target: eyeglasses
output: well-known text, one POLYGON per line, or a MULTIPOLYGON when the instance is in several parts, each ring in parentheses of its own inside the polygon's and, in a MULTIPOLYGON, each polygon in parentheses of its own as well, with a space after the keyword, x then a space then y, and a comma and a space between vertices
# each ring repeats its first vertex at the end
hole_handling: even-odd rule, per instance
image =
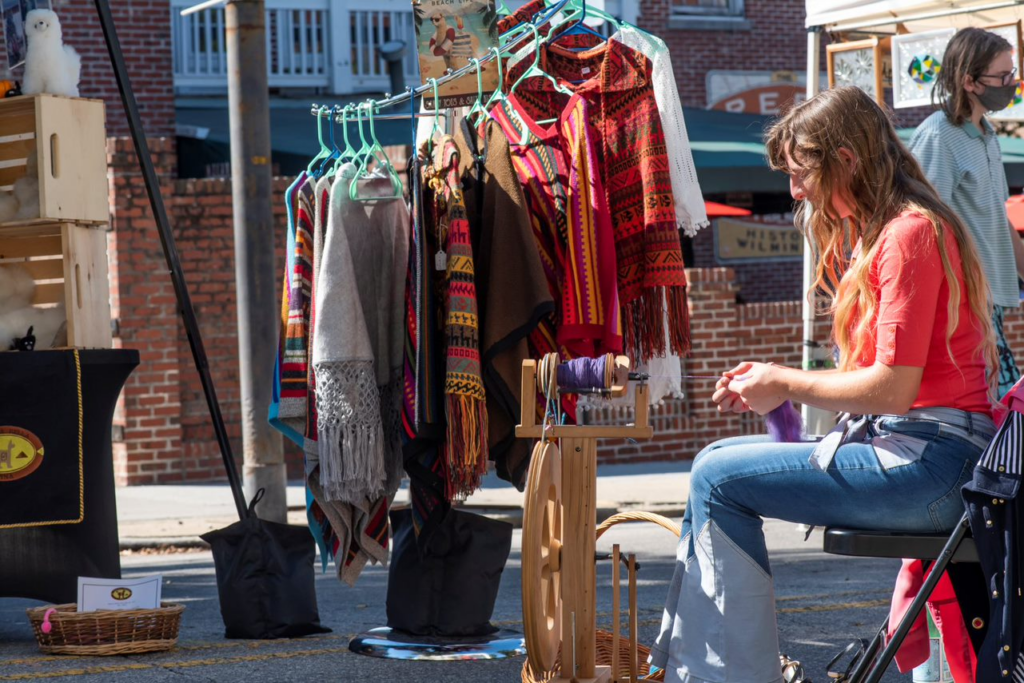
POLYGON ((1017 72, 1017 68, 1013 68, 1011 71, 999 74, 982 74, 974 80, 979 80, 982 78, 986 78, 999 79, 1001 86, 1007 86, 1014 82, 1017 72))

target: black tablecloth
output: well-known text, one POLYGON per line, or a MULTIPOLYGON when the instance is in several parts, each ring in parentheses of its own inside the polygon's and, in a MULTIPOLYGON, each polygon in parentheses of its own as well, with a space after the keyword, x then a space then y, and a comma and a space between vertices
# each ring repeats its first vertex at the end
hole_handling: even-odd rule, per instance
MULTIPOLYGON (((0 529, 0 597, 26 597, 57 603, 75 602, 78 576, 120 578, 119 546, 113 472, 111 436, 112 418, 116 402, 125 381, 139 362, 138 351, 117 349, 113 350, 83 350, 79 352, 82 376, 84 517, 81 523, 24 528, 0 529)), ((58 351, 0 352, 0 375, 8 385, 12 377, 31 383, 38 374, 39 364, 64 362, 65 354, 58 351)), ((4 416, 0 414, 0 424, 4 424, 4 416)))

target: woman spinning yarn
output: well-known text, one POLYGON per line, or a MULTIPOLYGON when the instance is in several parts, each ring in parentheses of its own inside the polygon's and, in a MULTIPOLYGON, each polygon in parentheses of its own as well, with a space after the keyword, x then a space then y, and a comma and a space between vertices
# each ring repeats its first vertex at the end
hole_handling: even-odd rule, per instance
POLYGON ((838 371, 810 372, 757 362, 744 362, 723 375, 712 398, 720 411, 768 413, 787 400, 842 413, 839 427, 819 442, 773 443, 766 437, 739 437, 714 442, 697 455, 692 468, 691 490, 661 630, 652 655, 653 663, 667 669, 666 681, 772 683, 781 680, 771 569, 762 531, 762 516, 812 525, 938 533, 952 529, 964 511, 959 492, 994 432, 990 378, 995 380, 996 358, 987 283, 972 242, 962 221, 943 203, 897 135, 885 112, 861 90, 848 87, 826 91, 792 109, 768 131, 766 145, 771 167, 789 174, 792 197, 802 203, 802 222, 817 258, 813 290, 830 294, 834 338, 841 357, 838 371))

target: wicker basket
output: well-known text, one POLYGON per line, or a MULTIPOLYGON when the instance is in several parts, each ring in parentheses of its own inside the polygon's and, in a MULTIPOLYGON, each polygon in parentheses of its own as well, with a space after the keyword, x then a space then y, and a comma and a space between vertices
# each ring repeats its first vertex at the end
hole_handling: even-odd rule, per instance
MULTIPOLYGON (((596 637, 596 650, 595 663, 599 666, 612 666, 612 647, 613 637, 612 633, 598 628, 595 633, 596 637)), ((561 662, 561 652, 558 653, 553 671, 536 675, 531 671, 528 660, 524 662, 521 677, 522 683, 547 683, 555 678, 561 662)), ((650 664, 646 661, 650 653, 650 649, 638 643, 639 667, 638 672, 640 680, 664 681, 665 670, 658 670, 654 675, 650 675, 650 664)), ((619 643, 619 677, 613 680, 629 681, 629 672, 630 640, 620 636, 619 643)))
POLYGON ((134 654, 170 650, 177 641, 184 605, 163 603, 159 609, 130 610, 104 610, 78 614, 75 603, 33 608, 26 610, 42 653, 96 656, 134 654), (51 632, 43 633, 42 626, 46 610, 56 609, 50 616, 51 632))

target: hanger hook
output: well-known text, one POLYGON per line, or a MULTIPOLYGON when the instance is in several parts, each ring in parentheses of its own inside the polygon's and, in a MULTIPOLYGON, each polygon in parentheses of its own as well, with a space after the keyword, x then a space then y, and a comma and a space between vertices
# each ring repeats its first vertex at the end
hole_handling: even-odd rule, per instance
POLYGON ((494 61, 496 62, 498 74, 498 91, 502 90, 504 85, 503 72, 500 50, 498 47, 493 47, 489 50, 494 52, 494 61))
POLYGON ((434 117, 433 126, 431 134, 431 137, 440 130, 439 125, 439 110, 440 106, 439 99, 439 90, 437 80, 436 78, 430 78, 429 81, 432 87, 434 98, 434 117))
POLYGON ((471 63, 473 63, 476 69, 476 73, 478 90, 478 102, 482 97, 482 72, 481 67, 480 60, 476 58, 471 58, 471 63))

